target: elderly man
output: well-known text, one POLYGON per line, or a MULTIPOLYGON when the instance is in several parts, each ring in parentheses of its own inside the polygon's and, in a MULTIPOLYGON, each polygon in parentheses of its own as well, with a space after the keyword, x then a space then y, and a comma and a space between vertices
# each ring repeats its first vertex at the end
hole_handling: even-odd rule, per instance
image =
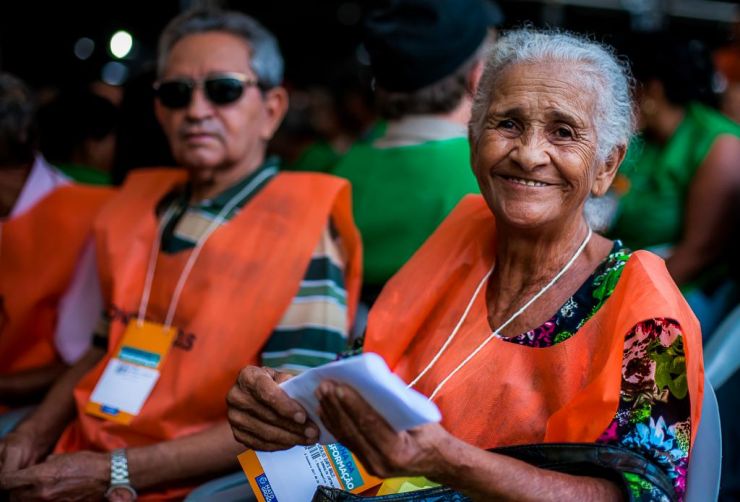
POLYGON ((384 284, 411 256, 441 222, 464 195, 479 191, 469 167, 470 152, 467 140, 467 127, 472 99, 482 68, 481 58, 492 38, 488 28, 500 21, 500 13, 489 2, 482 0, 399 0, 384 8, 371 11, 365 23, 365 44, 370 56, 375 82, 375 92, 380 115, 388 121, 385 134, 372 143, 357 143, 339 162, 332 173, 346 178, 352 182, 354 214, 363 239, 365 254, 363 300, 371 304, 384 284))
MULTIPOLYGON (((282 61, 275 38, 253 19, 235 12, 191 11, 172 21, 161 37, 156 110, 175 157, 185 170, 143 170, 130 175, 119 196, 105 207, 96 227, 103 292, 110 305, 106 328, 99 331, 97 346, 60 381, 37 411, 3 445, 0 485, 19 497, 98 498, 108 491, 109 497, 130 498, 136 490, 156 498, 181 498, 199 479, 237 467, 235 456, 239 449, 227 425, 225 395, 242 366, 254 363, 294 371, 333 359, 343 347, 359 289, 360 243, 351 217, 349 185, 345 180, 318 174, 278 174, 275 162, 265 158, 266 145, 287 111, 287 94, 281 86, 282 61), (60 454, 38 463, 51 451, 60 454)), ((306 429, 307 436, 318 434, 314 427, 306 429)))
MULTIPOLYGON (((0 74, 0 208, 0 374, 0 411, 38 401, 68 365, 74 364, 89 347, 91 334, 102 306, 91 233, 93 220, 99 209, 112 193, 108 190, 71 185, 68 179, 36 153, 36 136, 34 132, 34 104, 30 92, 20 80, 10 74, 0 74)), ((0 418, 0 433, 16 419, 19 409, 0 418)))

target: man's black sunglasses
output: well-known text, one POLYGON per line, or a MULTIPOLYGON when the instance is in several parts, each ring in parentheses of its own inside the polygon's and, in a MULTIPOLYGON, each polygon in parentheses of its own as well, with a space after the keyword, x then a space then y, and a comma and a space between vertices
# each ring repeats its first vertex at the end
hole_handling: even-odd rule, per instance
POLYGON ((255 86, 260 87, 259 80, 240 73, 218 73, 199 80, 184 77, 167 79, 155 82, 154 87, 155 95, 163 106, 173 109, 183 108, 189 105, 194 89, 202 85, 205 95, 210 102, 216 105, 226 105, 236 102, 242 95, 246 87, 255 86))

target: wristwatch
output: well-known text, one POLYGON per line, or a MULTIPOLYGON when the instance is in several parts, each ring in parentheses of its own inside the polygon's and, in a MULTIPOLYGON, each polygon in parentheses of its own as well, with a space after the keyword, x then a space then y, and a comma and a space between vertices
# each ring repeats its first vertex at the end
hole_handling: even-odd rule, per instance
POLYGON ((111 481, 108 489, 105 494, 106 498, 116 489, 123 489, 129 491, 133 496, 135 501, 137 497, 137 492, 130 483, 127 457, 125 449, 121 448, 111 452, 111 462, 110 466, 111 476, 111 481))

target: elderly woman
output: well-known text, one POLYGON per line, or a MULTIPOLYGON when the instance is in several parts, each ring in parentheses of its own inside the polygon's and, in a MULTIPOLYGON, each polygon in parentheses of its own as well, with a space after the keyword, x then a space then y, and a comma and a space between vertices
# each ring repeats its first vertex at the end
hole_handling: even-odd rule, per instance
MULTIPOLYGON (((556 500, 682 499, 689 455, 700 412, 703 374, 699 327, 659 258, 644 251, 631 253, 619 243, 592 233, 583 214, 586 198, 605 194, 623 157, 634 126, 628 72, 605 47, 570 35, 522 30, 504 35, 488 57, 470 123, 472 165, 483 195, 466 197, 430 239, 386 287, 370 315, 363 350, 379 353, 395 373, 435 402, 443 414, 443 422, 397 433, 352 388, 327 381, 318 388, 322 419, 332 433, 360 458, 369 471, 382 477, 423 476, 477 499, 556 500), (543 443, 588 443, 569 450, 597 459, 600 448, 607 448, 615 465, 584 467, 589 461, 575 461, 568 474, 522 462, 508 445, 527 445, 547 457, 543 443)), ((245 368, 229 396, 231 425, 237 440, 254 449, 275 450, 316 441, 316 425, 307 422, 304 410, 276 387, 285 376, 257 368, 245 368)), ((568 448, 551 444, 566 459, 568 448)))

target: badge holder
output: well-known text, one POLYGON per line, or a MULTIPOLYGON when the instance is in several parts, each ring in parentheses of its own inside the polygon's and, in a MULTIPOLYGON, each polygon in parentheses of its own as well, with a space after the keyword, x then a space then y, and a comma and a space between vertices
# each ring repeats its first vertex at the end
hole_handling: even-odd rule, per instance
POLYGON ((110 359, 84 410, 89 414, 125 425, 130 424, 134 417, 139 414, 159 378, 162 365, 174 341, 177 332, 176 328, 134 319, 129 322, 115 356, 110 359))

